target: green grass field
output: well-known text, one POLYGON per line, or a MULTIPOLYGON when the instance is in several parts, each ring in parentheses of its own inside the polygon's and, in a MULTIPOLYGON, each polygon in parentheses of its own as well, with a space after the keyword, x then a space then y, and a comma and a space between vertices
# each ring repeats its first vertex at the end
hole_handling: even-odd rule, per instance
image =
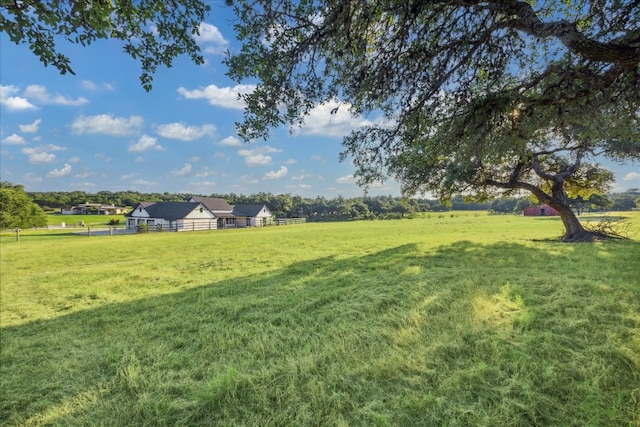
POLYGON ((47 215, 48 226, 59 226, 63 223, 68 227, 76 227, 80 221, 84 222, 85 226, 106 226, 111 219, 116 219, 120 221, 120 226, 125 225, 125 219, 124 215, 68 215, 55 214, 51 215, 47 215))
POLYGON ((252 229, 91 237, 24 230, 18 243, 10 232, 1 235, 0 312, 0 424, 12 426, 69 425, 100 426, 640 426, 640 213, 624 213, 632 239, 571 245, 555 241, 563 231, 558 218, 531 218, 455 212, 402 220, 323 223, 252 229))

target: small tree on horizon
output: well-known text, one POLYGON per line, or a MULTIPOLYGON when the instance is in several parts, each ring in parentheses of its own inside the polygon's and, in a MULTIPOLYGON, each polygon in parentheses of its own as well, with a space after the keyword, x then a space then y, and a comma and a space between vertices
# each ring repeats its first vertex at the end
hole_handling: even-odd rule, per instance
POLYGON ((0 185, 0 229, 13 228, 25 228, 45 226, 48 222, 44 211, 27 196, 22 185, 14 185, 8 182, 2 182, 0 185))

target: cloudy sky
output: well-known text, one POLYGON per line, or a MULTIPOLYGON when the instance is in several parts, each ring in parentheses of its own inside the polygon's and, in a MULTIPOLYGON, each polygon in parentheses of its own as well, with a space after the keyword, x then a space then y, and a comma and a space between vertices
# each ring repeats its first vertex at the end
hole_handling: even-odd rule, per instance
MULTIPOLYGON (((155 73, 152 92, 145 92, 139 82, 139 64, 122 52, 122 44, 115 41, 100 41, 87 48, 70 45, 58 46, 69 56, 76 75, 60 75, 53 67, 45 68, 25 46, 17 46, 0 34, 0 180, 25 185, 26 191, 62 191, 81 190, 89 192, 131 190, 146 192, 225 193, 250 194, 259 192, 284 193, 312 197, 319 195, 352 197, 364 194, 352 177, 354 169, 350 162, 338 162, 341 137, 365 121, 361 118, 353 118, 342 108, 337 115, 330 115, 333 105, 319 106, 307 120, 305 127, 292 133, 286 128, 274 130, 269 141, 250 144, 243 144, 236 135, 234 122, 241 120, 243 107, 236 94, 252 90, 251 84, 239 85, 227 78, 222 60, 224 51, 238 49, 231 25, 232 15, 221 3, 214 3, 212 14, 202 26, 198 42, 206 56, 206 64, 198 67, 187 58, 178 58, 171 69, 160 69, 155 73)), ((640 187, 640 165, 609 165, 616 173, 616 190, 640 187)), ((392 181, 370 189, 370 194, 399 195, 399 186, 392 181)))

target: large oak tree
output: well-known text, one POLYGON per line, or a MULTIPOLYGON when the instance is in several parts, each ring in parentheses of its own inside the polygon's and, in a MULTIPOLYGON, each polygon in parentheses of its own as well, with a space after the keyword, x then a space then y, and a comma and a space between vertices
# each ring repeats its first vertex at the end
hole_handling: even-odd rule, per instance
POLYGON ((245 96, 248 105, 239 131, 246 140, 268 137, 269 129, 284 124, 299 125, 316 105, 337 100, 354 114, 380 114, 384 118, 345 137, 343 158, 352 158, 360 184, 366 185, 390 176, 400 181, 405 194, 430 191, 445 199, 457 194, 484 197, 525 190, 560 213, 565 229, 564 241, 590 241, 594 236, 583 228, 567 203, 568 194, 585 197, 606 188, 614 176, 594 162, 603 156, 617 161, 640 160, 640 1, 632 0, 519 1, 515 0, 321 0, 309 1, 275 0, 227 0, 237 13, 236 33, 243 44, 241 51, 227 59, 230 76, 238 80, 255 79, 260 83, 254 92, 245 96))

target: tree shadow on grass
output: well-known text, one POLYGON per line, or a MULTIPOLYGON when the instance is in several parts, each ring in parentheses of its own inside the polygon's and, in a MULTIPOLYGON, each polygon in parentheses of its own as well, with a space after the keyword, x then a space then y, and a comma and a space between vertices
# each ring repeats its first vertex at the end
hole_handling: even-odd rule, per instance
POLYGON ((574 246, 559 244, 531 247, 510 243, 486 245, 460 242, 423 253, 417 245, 405 245, 363 256, 320 258, 295 264, 276 271, 222 281, 178 293, 112 305, 2 330, 0 422, 9 425, 358 425, 550 425, 622 425, 639 420, 640 344, 634 338, 640 329, 640 287, 637 261, 640 245, 636 241, 574 246))

